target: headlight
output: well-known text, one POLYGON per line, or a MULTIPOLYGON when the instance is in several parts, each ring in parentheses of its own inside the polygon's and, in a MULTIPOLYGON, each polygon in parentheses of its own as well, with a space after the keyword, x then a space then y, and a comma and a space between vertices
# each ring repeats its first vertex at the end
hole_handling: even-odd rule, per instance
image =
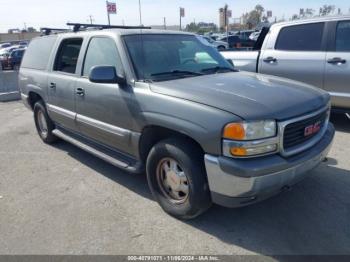
POLYGON ((266 138, 273 137, 275 136, 277 131, 276 126, 276 121, 272 120, 266 120, 262 121, 251 121, 232 123, 229 124, 224 127, 223 138, 232 140, 236 140, 240 141, 245 140, 254 140, 266 138))
POLYGON ((264 121, 251 121, 232 123, 229 124, 224 127, 223 138, 223 155, 231 157, 249 157, 274 153, 278 151, 278 146, 277 127, 276 121, 272 120, 266 120, 264 121))

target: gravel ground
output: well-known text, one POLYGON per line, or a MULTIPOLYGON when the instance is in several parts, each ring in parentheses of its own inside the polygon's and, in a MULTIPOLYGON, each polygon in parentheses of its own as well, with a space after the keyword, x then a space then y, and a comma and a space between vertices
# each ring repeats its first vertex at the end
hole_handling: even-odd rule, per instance
POLYGON ((104 162, 65 142, 60 142, 53 146, 44 145, 36 134, 31 112, 24 108, 21 102, 0 103, 0 254, 255 254, 264 254, 268 256, 291 254, 350 254, 350 121, 342 115, 334 116, 332 120, 337 128, 336 138, 328 160, 313 171, 311 176, 288 192, 259 204, 239 209, 227 209, 216 205, 198 219, 188 222, 179 221, 164 213, 152 198, 144 175, 130 175, 104 162))

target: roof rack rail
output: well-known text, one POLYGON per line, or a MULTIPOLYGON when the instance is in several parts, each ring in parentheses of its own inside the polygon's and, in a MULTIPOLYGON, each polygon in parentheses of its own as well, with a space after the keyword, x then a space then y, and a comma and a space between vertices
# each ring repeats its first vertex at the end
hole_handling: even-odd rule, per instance
POLYGON ((53 28, 43 27, 45 28, 40 28, 40 31, 45 35, 49 35, 54 32, 56 32, 57 33, 71 31, 68 29, 57 28, 53 28))
POLYGON ((99 30, 106 29, 111 29, 115 28, 122 29, 151 29, 151 27, 139 26, 128 26, 112 25, 94 24, 90 24, 72 23, 67 23, 68 26, 73 26, 73 32, 77 32, 83 29, 94 28, 101 29, 99 30))

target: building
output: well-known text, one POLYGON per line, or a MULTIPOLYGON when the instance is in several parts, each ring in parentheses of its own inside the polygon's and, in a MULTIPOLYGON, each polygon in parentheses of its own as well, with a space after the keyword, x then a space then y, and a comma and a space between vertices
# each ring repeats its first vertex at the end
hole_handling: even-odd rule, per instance
MULTIPOLYGON (((166 25, 166 29, 169 30, 179 31, 180 29, 179 25, 166 25)), ((151 25, 149 26, 153 29, 165 29, 164 26, 165 25, 151 25)))
POLYGON ((36 37, 41 35, 41 33, 39 32, 31 32, 33 33, 26 32, 24 33, 21 32, 17 33, 0 33, 0 42, 8 42, 26 40, 30 40, 36 37))
POLYGON ((209 30, 215 30, 217 26, 216 25, 215 23, 208 23, 204 22, 200 22, 196 25, 200 28, 198 29, 209 30))
POLYGON ((226 15, 225 14, 225 10, 224 8, 220 8, 219 11, 219 27, 220 29, 224 29, 227 24, 228 26, 229 21, 229 17, 226 15), (225 20, 226 18, 226 22, 225 20))

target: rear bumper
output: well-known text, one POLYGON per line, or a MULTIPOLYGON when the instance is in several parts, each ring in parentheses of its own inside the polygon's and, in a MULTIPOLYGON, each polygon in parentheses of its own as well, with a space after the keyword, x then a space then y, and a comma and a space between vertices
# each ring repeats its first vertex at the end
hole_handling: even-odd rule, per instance
POLYGON ((233 159, 225 157, 217 157, 209 155, 205 155, 205 164, 211 193, 213 202, 228 207, 236 207, 248 205, 257 202, 261 201, 282 191, 302 180, 307 176, 308 172, 318 166, 321 161, 325 159, 331 147, 335 132, 333 125, 330 124, 323 138, 313 147, 297 155, 288 158, 284 158, 279 155, 275 155, 253 159, 233 159))

